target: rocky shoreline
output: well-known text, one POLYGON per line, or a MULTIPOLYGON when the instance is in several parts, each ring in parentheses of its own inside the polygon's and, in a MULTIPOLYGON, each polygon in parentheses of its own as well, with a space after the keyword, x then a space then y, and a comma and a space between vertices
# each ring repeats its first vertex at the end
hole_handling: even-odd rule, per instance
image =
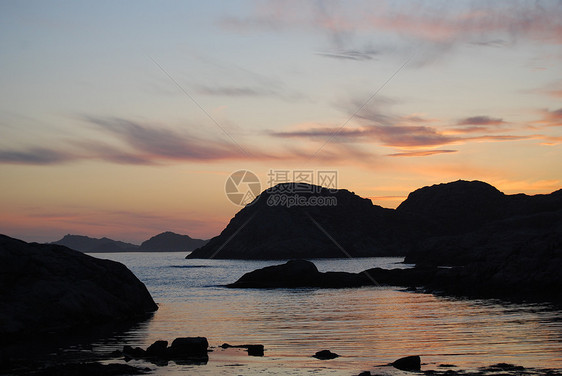
MULTIPOLYGON (((158 340, 145 349, 125 345, 123 349, 104 354, 98 354, 91 350, 74 353, 61 354, 55 359, 49 357, 35 360, 21 359, 9 365, 4 364, 0 365, 0 374, 5 375, 36 376, 107 376, 152 374, 159 369, 169 366, 170 362, 191 367, 192 372, 205 371, 210 357, 220 360, 220 355, 214 353, 233 348, 246 352, 248 357, 264 357, 264 345, 232 345, 226 344, 210 347, 205 337, 181 337, 175 339, 169 347, 166 340, 158 340), (132 364, 127 364, 133 360, 132 364)), ((537 375, 556 376, 562 375, 561 370, 551 369, 527 368, 513 364, 499 363, 479 368, 475 370, 463 370, 452 364, 439 364, 434 366, 424 363, 422 357, 415 355, 409 355, 387 364, 372 365, 371 369, 357 372, 350 371, 349 375, 365 376, 419 374, 430 376, 491 376, 495 375, 510 376, 533 376, 537 375)), ((310 355, 311 362, 318 361, 325 362, 321 369, 330 369, 330 361, 341 356, 329 350, 323 350, 310 355)))
POLYGON ((527 278, 529 274, 506 275, 492 265, 471 264, 466 266, 448 267, 442 267, 430 265, 422 265, 409 269, 390 269, 372 268, 359 273, 337 272, 320 272, 312 262, 304 260, 291 260, 284 264, 266 267, 247 273, 235 282, 225 286, 231 288, 294 288, 303 287, 326 288, 343 288, 384 285, 405 287, 413 291, 420 291, 472 298, 497 298, 514 301, 537 301, 548 302, 558 305, 562 302, 562 293, 560 289, 552 287, 560 286, 560 274, 556 271, 551 274, 543 273, 543 280, 534 280, 527 278))

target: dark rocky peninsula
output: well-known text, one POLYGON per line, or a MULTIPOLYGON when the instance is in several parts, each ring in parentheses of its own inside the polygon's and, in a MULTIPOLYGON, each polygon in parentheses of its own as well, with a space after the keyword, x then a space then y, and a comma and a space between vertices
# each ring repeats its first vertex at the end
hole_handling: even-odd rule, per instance
POLYGON ((409 263, 436 265, 461 265, 479 260, 508 259, 510 254, 537 255, 537 260, 544 259, 551 253, 559 254, 562 235, 562 190, 546 195, 506 195, 483 181, 459 181, 426 187, 413 191, 397 209, 385 209, 346 190, 330 190, 316 186, 293 183, 280 184, 261 193, 255 201, 238 212, 219 236, 212 239, 204 246, 192 252, 187 258, 257 259, 281 259, 380 256, 406 256, 409 263), (333 200, 334 205, 288 205, 288 201, 279 201, 280 194, 288 198, 299 196, 309 204, 311 197, 324 203, 333 200))

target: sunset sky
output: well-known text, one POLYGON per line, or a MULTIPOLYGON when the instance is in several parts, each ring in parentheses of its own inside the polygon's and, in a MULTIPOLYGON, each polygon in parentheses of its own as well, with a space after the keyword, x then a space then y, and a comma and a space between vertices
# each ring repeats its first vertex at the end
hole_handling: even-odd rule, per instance
POLYGON ((269 171, 338 171, 338 185, 385 207, 396 207, 410 191, 422 186, 462 179, 486 181, 506 193, 549 193, 562 187, 562 1, 182 1, 1 1, 0 6, 0 233, 30 241, 54 241, 69 233, 111 238, 138 243, 166 229, 204 239, 217 235, 240 208, 229 201, 224 192, 227 177, 241 168, 253 171, 267 188, 269 171))

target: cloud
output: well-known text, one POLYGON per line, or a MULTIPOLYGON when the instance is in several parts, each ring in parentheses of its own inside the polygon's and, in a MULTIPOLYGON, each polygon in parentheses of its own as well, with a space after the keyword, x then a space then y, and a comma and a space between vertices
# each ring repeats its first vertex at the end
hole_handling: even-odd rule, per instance
POLYGON ((542 115, 542 119, 538 120, 533 123, 542 126, 562 126, 562 108, 560 108, 556 110, 552 110, 552 111, 547 109, 541 110, 542 115))
POLYGON ((380 141, 384 146, 399 147, 408 147, 435 146, 449 144, 458 140, 458 137, 447 136, 442 134, 432 127, 422 126, 392 125, 372 125, 352 129, 344 128, 318 128, 300 131, 286 132, 271 132, 271 136, 287 138, 321 138, 338 142, 380 141))
POLYGON ((345 50, 322 52, 317 52, 316 54, 321 56, 338 59, 358 61, 362 61, 373 60, 381 52, 374 50, 365 50, 351 49, 349 50, 345 50))
POLYGON ((75 159, 75 156, 69 153, 42 147, 31 147, 21 151, 11 150, 0 150, 0 163, 7 164, 17 164, 40 165, 50 165, 63 163, 75 159))
POLYGON ((473 117, 469 117, 458 121, 457 125, 467 125, 486 126, 495 125, 493 126, 505 124, 505 122, 500 118, 494 118, 487 116, 475 116, 473 117))
POLYGON ((390 154, 388 154, 388 156, 397 157, 418 157, 429 156, 439 154, 450 153, 454 153, 458 151, 456 150, 450 150, 444 149, 446 150, 430 150, 418 151, 402 152, 390 154))
POLYGON ((84 139, 69 140, 57 147, 30 147, 19 150, 0 150, 0 164, 52 165, 87 160, 96 160, 119 164, 146 165, 159 165, 183 162, 214 162, 228 160, 301 162, 313 158, 323 162, 336 163, 347 161, 373 161, 376 156, 372 151, 366 151, 355 145, 331 144, 320 153, 310 145, 270 146, 267 152, 246 144, 224 140, 201 137, 186 131, 179 131, 167 127, 141 123, 121 118, 111 117, 83 116, 81 118, 101 131, 107 141, 84 139))
POLYGON ((150 126, 119 118, 108 118, 85 116, 85 120, 98 126, 103 130, 113 135, 125 143, 135 151, 137 155, 148 160, 170 160, 201 161, 231 159, 247 159, 255 153, 235 144, 218 140, 204 139, 190 134, 160 127, 150 126))
MULTIPOLYGON (((232 32, 262 31, 267 32, 292 32, 296 29, 314 33, 319 31, 325 35, 331 47, 327 53, 322 55, 331 58, 353 58, 353 54, 339 54, 340 51, 358 50, 356 41, 374 41, 387 40, 387 46, 374 43, 376 51, 409 56, 414 49, 419 51, 411 65, 422 66, 454 50, 457 46, 469 44, 475 47, 501 48, 523 41, 562 45, 562 7, 559 1, 529 2, 497 1, 445 2, 430 2, 357 1, 350 6, 345 2, 307 2, 270 0, 258 3, 252 14, 241 17, 229 16, 222 19, 221 26, 232 32)), ((370 59, 355 59, 365 61, 370 59)))
POLYGON ((202 94, 209 95, 227 96, 238 97, 250 97, 269 96, 273 96, 277 95, 276 91, 261 88, 249 87, 226 86, 218 87, 213 87, 201 85, 197 87, 197 91, 202 94))

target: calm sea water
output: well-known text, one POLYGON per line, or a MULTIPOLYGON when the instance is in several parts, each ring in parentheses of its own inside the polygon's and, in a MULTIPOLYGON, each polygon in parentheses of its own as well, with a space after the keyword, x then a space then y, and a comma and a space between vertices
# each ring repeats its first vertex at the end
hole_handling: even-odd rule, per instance
MULTIPOLYGON (((212 375, 294 374, 351 375, 367 369, 381 374, 398 375, 402 372, 383 366, 403 356, 422 355, 422 369, 435 369, 441 364, 454 364, 460 369, 470 369, 502 362, 530 367, 562 369, 562 313, 546 304, 506 304, 498 301, 457 299, 404 291, 398 288, 374 287, 346 289, 226 289, 222 285, 235 281, 246 272, 269 265, 282 263, 278 261, 186 260, 183 253, 108 253, 91 255, 121 262, 128 266, 146 286, 160 307, 153 318, 128 332, 95 344, 94 350, 104 352, 127 345, 146 347, 156 340, 162 339, 170 341, 181 336, 206 336, 211 346, 218 346, 225 342, 232 344, 264 344, 266 349, 265 358, 250 357, 241 350, 214 349, 207 365, 178 365, 172 362, 167 366, 150 365, 157 375, 195 374, 212 375), (329 361, 316 360, 310 356, 321 349, 329 349, 342 357, 329 361)), ((407 267, 400 258, 367 258, 359 259, 313 260, 321 271, 345 271, 356 272, 377 266, 385 268, 407 267)))

